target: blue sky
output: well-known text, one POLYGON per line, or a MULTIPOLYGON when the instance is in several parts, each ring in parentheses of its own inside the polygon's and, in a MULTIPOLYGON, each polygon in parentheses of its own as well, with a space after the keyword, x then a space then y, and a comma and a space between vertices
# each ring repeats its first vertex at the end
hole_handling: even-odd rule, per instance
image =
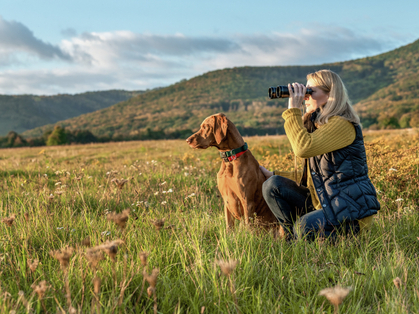
POLYGON ((67 1, 53 0, 1 0, 0 5, 0 94, 36 94, 45 95, 114 89, 141 90, 168 85, 210 71, 229 67, 246 66, 306 65, 348 60, 382 53, 412 42, 419 38, 419 1, 327 1, 223 1, 217 0, 205 1, 120 0, 116 1, 102 0, 67 1))

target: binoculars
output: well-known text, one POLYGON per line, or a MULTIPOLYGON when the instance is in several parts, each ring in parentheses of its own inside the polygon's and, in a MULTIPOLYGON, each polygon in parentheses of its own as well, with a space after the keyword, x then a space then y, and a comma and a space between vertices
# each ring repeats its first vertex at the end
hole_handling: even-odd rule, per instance
MULTIPOLYGON (((289 98, 289 91, 288 86, 278 86, 276 87, 270 87, 269 90, 269 97, 270 99, 281 98, 289 98)), ((307 88, 306 91, 306 95, 309 94, 311 95, 313 91, 311 88, 307 88)), ((292 86, 292 90, 294 91, 294 89, 292 86)))

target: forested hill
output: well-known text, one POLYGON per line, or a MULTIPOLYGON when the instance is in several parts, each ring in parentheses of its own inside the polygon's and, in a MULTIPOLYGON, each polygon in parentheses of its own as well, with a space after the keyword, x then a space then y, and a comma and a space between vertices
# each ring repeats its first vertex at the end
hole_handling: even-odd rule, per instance
MULTIPOLYGON (((206 116, 223 111, 238 127, 243 135, 262 134, 274 134, 283 132, 283 122, 281 115, 286 107, 286 100, 269 100, 267 96, 268 87, 295 81, 305 82, 307 73, 322 69, 330 69, 340 74, 348 89, 350 97, 361 115, 364 127, 377 128, 393 128, 414 126, 419 125, 419 41, 381 55, 344 62, 312 66, 244 67, 214 71, 161 89, 148 92, 102 110, 60 122, 67 129, 88 129, 97 136, 105 136, 116 139, 128 139, 184 137, 197 128, 206 116)), ((50 125, 24 133, 25 136, 40 136, 50 125)))
POLYGON ((108 91, 88 92, 74 95, 64 94, 49 96, 21 95, 14 96, 0 95, 0 135, 5 135, 10 131, 14 131, 20 133, 30 129, 64 120, 87 113, 99 110, 110 106, 140 94, 143 92, 137 91, 110 90, 108 91))

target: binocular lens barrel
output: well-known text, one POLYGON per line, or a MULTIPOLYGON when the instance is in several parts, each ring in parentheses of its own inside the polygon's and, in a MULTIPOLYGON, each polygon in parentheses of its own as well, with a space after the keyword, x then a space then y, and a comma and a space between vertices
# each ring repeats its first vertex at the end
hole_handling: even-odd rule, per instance
MULTIPOLYGON (((270 87, 269 90, 269 97, 270 99, 281 98, 289 98, 289 91, 288 86, 280 86, 282 85, 275 87, 270 87)), ((311 88, 307 88, 306 91, 306 95, 308 94, 312 94, 312 92, 313 92, 311 88)), ((294 91, 293 87, 292 90, 294 91)))

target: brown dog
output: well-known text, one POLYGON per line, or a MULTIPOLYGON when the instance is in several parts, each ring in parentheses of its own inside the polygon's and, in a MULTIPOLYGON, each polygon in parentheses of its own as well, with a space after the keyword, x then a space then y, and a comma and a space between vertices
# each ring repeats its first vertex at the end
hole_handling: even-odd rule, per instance
MULTIPOLYGON (((249 224, 249 218, 251 218, 256 214, 258 221, 265 227, 274 225, 279 226, 276 218, 271 211, 265 201, 262 195, 262 184, 266 179, 260 169, 257 161, 249 150, 230 157, 231 161, 227 161, 226 158, 222 159, 221 167, 217 175, 217 184, 224 201, 224 208, 227 228, 231 227, 234 223, 233 217, 240 220, 244 217, 245 223, 249 224)), ((203 149, 213 146, 217 148, 221 152, 226 152, 244 147, 243 150, 246 150, 245 142, 237 129, 234 125, 225 115, 220 113, 211 116, 205 119, 201 125, 200 130, 191 136, 186 140, 190 147, 194 148, 203 149)), ((282 236, 283 232, 281 227, 280 233, 282 236)))

